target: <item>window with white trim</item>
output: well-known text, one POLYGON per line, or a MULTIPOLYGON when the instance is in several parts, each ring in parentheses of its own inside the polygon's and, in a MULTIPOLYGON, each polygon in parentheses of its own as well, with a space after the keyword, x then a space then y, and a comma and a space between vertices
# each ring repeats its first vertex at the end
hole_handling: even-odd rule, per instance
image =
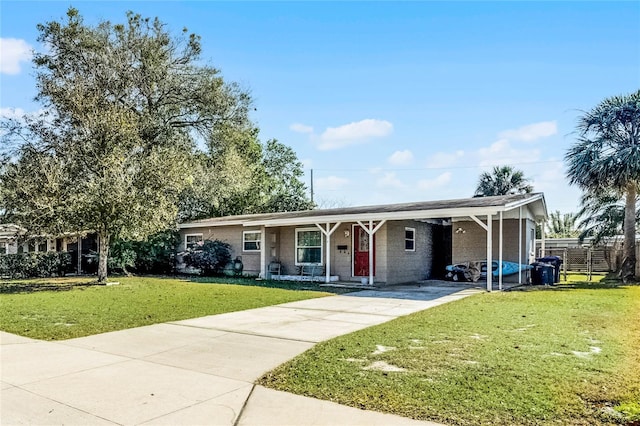
POLYGON ((193 248, 201 242, 203 241, 203 235, 204 234, 201 233, 197 234, 186 234, 185 237, 185 249, 188 250, 193 248))
POLYGON ((243 231, 243 252, 259 252, 261 248, 261 231, 243 231))
POLYGON ((316 264, 323 264, 323 241, 321 231, 316 228, 303 228, 301 229, 296 229, 295 242, 296 250, 295 265, 316 264))
POLYGON ((405 251, 415 251, 415 228, 411 228, 405 227, 405 251))

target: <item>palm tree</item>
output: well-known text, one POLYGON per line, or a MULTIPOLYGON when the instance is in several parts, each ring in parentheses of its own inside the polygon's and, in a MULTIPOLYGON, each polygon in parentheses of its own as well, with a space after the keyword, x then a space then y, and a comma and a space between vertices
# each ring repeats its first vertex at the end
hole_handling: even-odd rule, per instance
POLYGON ((567 175, 569 182, 590 193, 612 192, 625 199, 623 231, 624 230, 623 260, 620 275, 625 283, 634 279, 636 262, 635 245, 635 229, 636 205, 640 180, 640 90, 629 95, 617 96, 606 99, 590 111, 584 113, 577 125, 578 139, 565 156, 568 170, 567 175))
POLYGON ((550 214, 547 224, 547 236, 551 238, 574 238, 579 236, 580 231, 576 229, 576 223, 578 215, 571 213, 562 214, 560 211, 555 211, 550 214))
POLYGON ((495 166, 491 172, 485 172, 481 174, 478 185, 475 192, 474 197, 492 196, 518 194, 530 193, 534 190, 529 183, 529 179, 525 178, 522 171, 516 170, 509 166, 495 166))

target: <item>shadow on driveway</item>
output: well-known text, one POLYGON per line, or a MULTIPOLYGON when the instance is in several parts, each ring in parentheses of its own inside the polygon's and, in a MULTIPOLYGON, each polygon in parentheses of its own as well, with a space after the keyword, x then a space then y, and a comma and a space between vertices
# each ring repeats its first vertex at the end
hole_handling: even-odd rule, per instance
POLYGON ((415 284, 396 286, 381 287, 377 289, 364 290, 345 294, 343 296, 399 299, 425 301, 433 300, 467 290, 480 291, 482 290, 472 285, 459 284, 455 283, 445 282, 447 285, 433 284, 415 284))

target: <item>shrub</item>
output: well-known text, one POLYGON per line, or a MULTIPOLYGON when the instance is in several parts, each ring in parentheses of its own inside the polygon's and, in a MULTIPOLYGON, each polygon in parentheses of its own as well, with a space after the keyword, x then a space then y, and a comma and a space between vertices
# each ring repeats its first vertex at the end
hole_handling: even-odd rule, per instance
POLYGON ((108 265, 110 269, 120 271, 125 273, 132 272, 147 274, 170 274, 175 272, 175 253, 180 241, 179 235, 176 231, 170 230, 166 230, 155 234, 143 241, 117 240, 111 245, 108 265))
POLYGON ((71 257, 69 253, 65 252, 28 252, 30 253, 10 254, 0 255, 0 277, 7 277, 12 279, 19 278, 48 277, 56 275, 63 276, 71 264, 71 257))
POLYGON ((230 244, 217 240, 206 240, 191 249, 189 249, 184 257, 185 265, 199 269, 202 275, 208 276, 221 274, 224 268, 231 260, 231 248, 230 244))

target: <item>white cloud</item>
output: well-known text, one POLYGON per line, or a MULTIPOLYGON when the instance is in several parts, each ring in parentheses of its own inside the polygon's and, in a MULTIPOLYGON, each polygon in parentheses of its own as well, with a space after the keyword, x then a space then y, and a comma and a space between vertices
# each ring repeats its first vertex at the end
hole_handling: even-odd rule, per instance
POLYGON ((527 125, 514 129, 506 130, 498 134, 498 138, 518 141, 530 142, 541 138, 548 137, 557 134, 557 121, 546 121, 527 125))
POLYGON ((22 119, 26 113, 23 109, 19 108, 14 108, 2 107, 4 108, 0 108, 0 117, 8 119, 22 119))
POLYGON ((289 126, 289 129, 295 132, 300 133, 313 133, 314 129, 312 126, 305 125, 305 124, 298 123, 294 123, 289 126))
POLYGON ((450 182, 452 177, 452 172, 446 172, 439 175, 433 179, 423 179, 418 181, 418 188, 421 190, 430 190, 444 186, 450 182))
POLYGON ((409 150, 405 150, 401 151, 396 151, 388 158, 388 162, 394 165, 400 166, 401 165, 406 165, 412 163, 414 157, 413 153, 409 150))
POLYGON ((431 156, 427 161, 426 168, 443 168, 451 166, 457 165, 464 156, 465 152, 462 150, 458 150, 452 153, 439 152, 431 156))
POLYGON ((534 149, 520 150, 511 146, 509 140, 505 139, 500 139, 489 146, 478 150, 476 157, 476 164, 483 166, 491 166, 509 164, 516 164, 539 161, 541 153, 539 149, 534 149))
POLYGON ((0 73, 14 75, 21 73, 21 62, 27 62, 31 59, 32 53, 32 48, 28 43, 21 39, 9 38, 0 38, 0 73))
POLYGON ((314 186, 319 190, 338 190, 343 188, 351 182, 348 179, 335 176, 326 177, 315 179, 314 186))
POLYGON ((354 122, 337 127, 328 127, 319 137, 318 149, 323 150, 330 150, 343 148, 347 146, 368 141, 372 138, 378 138, 388 136, 393 130, 393 124, 385 120, 365 119, 358 122, 354 122))
POLYGON ((376 183, 379 188, 392 188, 401 189, 406 186, 399 180, 394 172, 386 172, 383 176, 377 179, 376 183))
MULTIPOLYGON (((560 182, 561 183, 566 185, 564 165, 562 161, 552 162, 557 159, 550 159, 548 163, 541 167, 536 167, 535 170, 531 170, 531 166, 529 169, 532 173, 533 178, 532 185, 536 192, 544 192, 546 191, 551 192, 555 190, 560 182)), ((529 176, 526 172, 524 176, 529 176)))

